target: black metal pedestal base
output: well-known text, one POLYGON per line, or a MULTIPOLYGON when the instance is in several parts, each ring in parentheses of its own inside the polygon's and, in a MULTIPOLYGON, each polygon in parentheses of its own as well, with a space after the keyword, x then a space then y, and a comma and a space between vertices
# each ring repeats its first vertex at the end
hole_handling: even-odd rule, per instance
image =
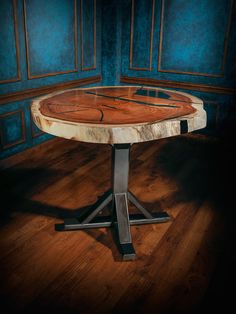
POLYGON ((113 161, 112 165, 113 181, 113 188, 105 193, 89 210, 80 217, 65 219, 64 223, 55 225, 55 229, 59 231, 76 230, 94 228, 114 227, 116 232, 119 243, 118 244, 119 248, 124 260, 131 260, 135 259, 135 252, 133 247, 130 229, 130 225, 148 224, 165 222, 170 220, 170 216, 165 212, 160 212, 152 213, 142 206, 142 205, 128 189, 129 157, 131 144, 123 144, 121 145, 113 145, 113 161), (97 214, 103 210, 109 203, 112 203, 111 216, 97 216, 97 214), (140 210, 141 214, 128 214, 128 200, 132 203, 140 210))

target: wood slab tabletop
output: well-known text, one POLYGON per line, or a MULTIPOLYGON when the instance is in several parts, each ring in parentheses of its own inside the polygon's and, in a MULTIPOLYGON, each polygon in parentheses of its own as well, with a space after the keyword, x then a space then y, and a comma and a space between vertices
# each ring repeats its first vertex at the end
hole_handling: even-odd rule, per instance
POLYGON ((46 132, 57 136, 80 141, 99 143, 133 143, 147 141, 180 134, 206 127, 206 114, 203 108, 203 103, 200 99, 185 93, 157 88, 134 86, 114 86, 112 87, 105 87, 81 88, 53 93, 33 100, 32 109, 33 118, 37 126, 42 130, 46 132))

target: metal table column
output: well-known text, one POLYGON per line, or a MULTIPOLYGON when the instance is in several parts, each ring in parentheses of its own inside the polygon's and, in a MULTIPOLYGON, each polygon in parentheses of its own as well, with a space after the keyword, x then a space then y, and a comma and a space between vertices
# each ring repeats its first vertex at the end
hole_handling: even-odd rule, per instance
POLYGON ((133 247, 130 229, 130 225, 147 224, 165 222, 170 220, 170 216, 165 212, 158 212, 152 213, 147 210, 128 189, 129 168, 130 156, 130 150, 131 144, 114 144, 112 147, 112 177, 113 181, 112 185, 112 189, 108 190, 100 199, 83 214, 75 218, 64 219, 64 223, 55 225, 57 231, 76 230, 91 228, 114 227, 116 231, 118 246, 124 260, 131 260, 135 258, 135 252, 133 247), (141 213, 139 214, 129 214, 128 207, 128 200, 138 208, 141 213), (97 216, 97 214, 103 210, 103 208, 112 203, 110 216, 97 216))

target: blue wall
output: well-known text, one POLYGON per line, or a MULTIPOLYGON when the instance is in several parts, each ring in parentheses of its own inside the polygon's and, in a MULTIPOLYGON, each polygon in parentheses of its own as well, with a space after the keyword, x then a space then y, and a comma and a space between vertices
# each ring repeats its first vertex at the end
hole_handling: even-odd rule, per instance
POLYGON ((123 13, 124 12, 122 29, 123 33, 122 40, 122 74, 127 75, 157 78, 158 79, 175 80, 206 84, 226 86, 231 87, 235 86, 236 71, 235 64, 236 51, 235 38, 236 37, 235 30, 235 4, 233 0, 130 0, 124 1, 123 13))
POLYGON ((121 48, 121 41, 122 19, 122 13, 123 5, 122 1, 104 0, 102 2, 102 73, 103 85, 120 85, 121 55, 122 53, 121 48))
MULTIPOLYGON (((23 92, 33 88, 40 88, 66 82, 79 80, 84 78, 93 77, 101 74, 101 5, 99 0, 0 0, 0 96, 13 93, 23 92)), ((1 103, 0 108, 0 159, 11 155, 51 138, 51 136, 40 131, 32 121, 30 113, 31 98, 18 100, 20 101, 1 103)))
MULTIPOLYGON (((234 0, 65 0, 0 0, 0 95, 23 91, 35 88, 101 75, 103 85, 115 85, 124 84, 124 78, 131 78, 134 84, 145 84, 145 79, 153 79, 154 85, 169 83, 168 87, 179 85, 179 89, 193 94, 203 99, 208 113, 208 130, 220 129, 224 123, 230 120, 235 112, 235 103, 232 92, 236 82, 236 6, 234 0), (219 91, 211 92, 211 87, 217 87, 219 91), (183 83, 189 85, 188 89, 184 90, 183 83)), ((1 147, 0 158, 4 158, 48 139, 50 136, 41 132, 32 122, 29 110, 31 99, 27 98, 17 101, 0 105, 0 131, 1 147)))
POLYGON ((128 0, 123 2, 122 13, 123 11, 121 47, 122 54, 120 59, 121 65, 120 76, 131 77, 135 83, 135 78, 151 78, 157 83, 168 82, 168 87, 177 83, 187 83, 200 86, 193 86, 193 90, 187 90, 179 89, 203 98, 208 115, 208 127, 205 131, 214 131, 222 126, 235 112, 235 97, 233 97, 231 89, 236 87, 236 10, 235 0, 128 0), (226 87, 222 92, 213 93, 209 92, 200 92, 202 85, 206 90, 210 90, 211 86, 226 87))

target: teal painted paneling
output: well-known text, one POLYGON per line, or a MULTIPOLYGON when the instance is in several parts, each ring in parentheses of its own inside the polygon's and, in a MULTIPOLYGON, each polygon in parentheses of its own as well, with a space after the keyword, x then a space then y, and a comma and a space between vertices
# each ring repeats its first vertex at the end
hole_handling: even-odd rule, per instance
MULTIPOLYGON (((28 38, 30 73, 39 77, 32 79, 28 79, 27 69, 26 36, 24 22, 24 0, 17 0, 16 4, 17 28, 19 36, 20 66, 22 77, 19 82, 13 83, 0 84, 0 94, 4 94, 27 89, 73 80, 80 78, 84 78, 101 74, 101 0, 96 0, 96 67, 88 71, 82 71, 81 66, 81 49, 80 0, 45 0, 41 1, 37 0, 25 0, 26 16, 28 38), (74 3, 76 4, 77 20, 77 30, 76 43, 78 47, 77 54, 78 69, 74 71, 75 67, 74 56, 74 27, 72 28, 74 24, 74 3), (58 75, 50 75, 56 72, 58 75), (61 74, 68 70, 69 72, 61 74)), ((90 29, 87 31, 87 23, 83 27, 84 35, 84 39, 92 48, 94 41, 90 29)), ((89 1, 91 8, 87 7, 86 13, 90 20, 93 20, 94 14, 94 9, 93 2, 89 1)), ((10 15, 6 7, 5 14, 10 15)), ((13 0, 3 0, 9 3, 13 0)), ((83 53, 87 54, 86 49, 83 53)), ((9 28, 9 22, 6 27, 9 28)))
POLYGON ((81 64, 82 70, 90 70, 94 68, 96 68, 96 0, 81 0, 81 16, 80 14, 81 20, 81 56, 82 56, 81 60, 81 64))
POLYGON ((1 128, 1 144, 3 148, 6 148, 19 143, 24 142, 25 138, 25 127, 24 114, 23 110, 16 110, 18 111, 8 112, 7 114, 0 116, 1 128))
POLYGON ((152 46, 153 34, 154 20, 155 0, 132 0, 131 23, 131 29, 130 52, 130 68, 143 69, 147 70, 151 69, 152 63, 152 46))
MULTIPOLYGON (((155 4, 153 38, 152 47, 152 66, 151 70, 147 68, 141 71, 137 67, 146 64, 150 54, 149 48, 143 50, 143 46, 148 47, 151 45, 150 36, 145 38, 144 34, 148 34, 148 24, 141 22, 135 26, 132 36, 131 30, 132 0, 121 1, 122 23, 122 50, 120 58, 121 68, 121 75, 139 77, 148 77, 156 79, 179 81, 220 86, 233 87, 236 85, 236 78, 233 70, 235 61, 236 47, 235 43, 236 33, 236 6, 234 0, 156 0, 155 4), (132 56, 136 67, 130 67, 130 39, 133 36, 133 45, 138 52, 132 56)), ((145 19, 149 20, 151 13, 151 8, 149 8, 147 13, 141 0, 133 0, 134 4, 134 19, 145 19)), ((151 32, 151 26, 149 22, 149 35, 151 32)), ((149 3, 145 1, 145 7, 149 3)))
POLYGON ((31 77, 56 73, 64 73, 68 71, 77 71, 77 35, 77 23, 76 0, 29 0, 25 0, 25 16, 26 38, 28 45, 28 58, 29 76, 31 77))
MULTIPOLYGON (((101 74, 101 1, 97 0, 95 5, 95 1, 83 1, 83 35, 84 67, 93 67, 88 71, 83 71, 81 67, 81 54, 82 48, 80 0, 1 0, 0 5, 0 81, 5 80, 0 86, 0 94, 8 94, 12 92, 22 91, 33 88, 71 81, 101 74), (21 76, 17 82, 17 61, 16 38, 18 34, 20 70, 21 76), (94 56, 96 52, 96 65, 94 56)), ((52 136, 42 132, 34 124, 30 112, 31 98, 19 101, 0 105, 0 160, 52 138, 52 136)))
MULTIPOLYGON (((49 134, 43 133, 39 136, 34 137, 34 133, 31 132, 34 127, 31 117, 30 108, 32 99, 26 99, 28 100, 19 101, 11 103, 4 105, 0 105, 0 159, 2 159, 24 150, 38 144, 53 137, 49 134)), ((37 129, 34 130, 37 132, 37 129)))
POLYGON ((161 20, 161 25, 162 39, 160 47, 160 70, 166 71, 183 72, 191 72, 196 74, 209 75, 223 75, 225 56, 225 43, 229 27, 231 12, 231 1, 221 0, 187 0, 162 0, 163 17, 161 20))
MULTIPOLYGON (((122 50, 120 56, 121 69, 117 66, 117 72, 123 76, 147 78, 178 82, 187 82, 212 86, 236 87, 235 65, 236 47, 236 9, 235 0, 155 0, 155 6, 154 23, 152 49, 152 66, 151 70, 147 68, 140 71, 139 67, 147 66, 147 61, 150 55, 149 46, 151 42, 150 38, 143 36, 151 33, 151 25, 145 24, 144 20, 150 21, 151 9, 147 1, 135 0, 123 0, 120 9, 122 13, 122 33, 121 40, 122 50), (134 5, 134 19, 141 21, 132 28, 132 1, 134 5), (136 47, 137 53, 130 55, 130 43, 133 37, 133 47, 136 47), (135 67, 130 67, 131 60, 135 67)), ((195 95, 203 99, 209 123, 203 133, 210 133, 224 125, 235 110, 235 97, 229 95, 197 92, 185 89, 185 92, 195 95)))
POLYGON ((102 5, 102 76, 103 80, 102 81, 103 85, 120 85, 120 80, 121 56, 125 55, 124 51, 121 47, 122 25, 122 18, 126 18, 125 13, 127 13, 126 8, 124 8, 122 1, 117 1, 103 0, 102 5))
POLYGON ((16 81, 18 78, 17 49, 17 34, 14 32, 17 31, 14 25, 16 21, 15 20, 14 1, 10 0, 1 0, 0 3, 0 82, 11 80, 16 81))

